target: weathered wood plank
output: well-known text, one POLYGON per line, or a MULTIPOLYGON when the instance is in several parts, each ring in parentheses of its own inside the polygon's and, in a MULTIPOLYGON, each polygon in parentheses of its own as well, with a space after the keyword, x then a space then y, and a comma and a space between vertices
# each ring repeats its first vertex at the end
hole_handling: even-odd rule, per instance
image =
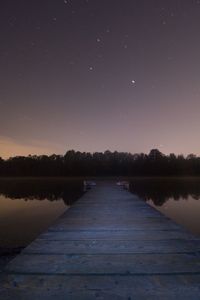
POLYGON ((8 265, 7 270, 9 272, 27 273, 48 274, 141 274, 175 274, 184 273, 189 274, 200 273, 200 256, 193 254, 145 254, 117 254, 105 255, 101 254, 91 255, 83 255, 79 254, 69 255, 49 255, 35 254, 29 255, 22 254, 18 256, 8 265))
POLYGON ((82 230, 75 230, 71 231, 67 230, 65 231, 48 231, 40 235, 39 239, 52 241, 61 240, 100 240, 128 240, 139 241, 143 240, 145 241, 152 240, 150 241, 159 240, 174 240, 178 239, 189 240, 199 240, 200 238, 192 235, 183 231, 178 230, 164 231, 158 230, 149 232, 145 230, 112 230, 90 230, 86 231, 82 230))
POLYGON ((179 275, 170 276, 164 275, 154 275, 150 276, 146 275, 142 276, 103 276, 61 276, 23 275, 13 275, 9 275, 4 279, 3 288, 0 290, 2 299, 6 300, 10 299, 25 300, 35 299, 44 300, 44 299, 53 300, 57 298, 63 300, 70 299, 77 300, 104 299, 108 300, 125 299, 168 299, 173 300, 182 299, 186 300, 191 299, 199 299, 200 287, 199 289, 200 275, 184 275, 184 277, 179 275), (10 285, 15 287, 14 291, 10 287, 10 285))
POLYGON ((137 253, 186 253, 196 252, 200 251, 200 241, 171 240, 149 241, 136 241, 130 240, 126 241, 122 240, 123 241, 103 240, 99 241, 94 239, 89 241, 85 240, 77 241, 53 241, 37 240, 34 242, 23 251, 24 254, 32 254, 30 253, 39 254, 102 254, 137 253))
POLYGON ((50 230, 55 231, 74 230, 78 230, 81 226, 81 230, 90 230, 91 228, 94 230, 144 230, 148 231, 161 230, 175 230, 179 229, 179 226, 173 223, 169 224, 164 223, 162 224, 142 223, 120 224, 117 222, 113 224, 113 223, 106 222, 101 224, 101 223, 90 222, 89 224, 83 224, 85 223, 79 224, 74 224, 62 223, 61 221, 61 224, 58 224, 52 227, 50 230))

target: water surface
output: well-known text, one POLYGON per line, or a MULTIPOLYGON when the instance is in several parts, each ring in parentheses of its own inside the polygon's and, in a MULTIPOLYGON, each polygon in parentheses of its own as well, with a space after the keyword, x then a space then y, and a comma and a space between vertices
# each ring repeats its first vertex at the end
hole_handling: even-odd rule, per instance
POLYGON ((162 178, 133 178, 130 182, 130 191, 138 196, 152 206, 173 220, 177 223, 182 225, 189 231, 196 235, 200 235, 200 178, 168 178, 170 179, 162 178))
POLYGON ((45 230, 83 194, 83 181, 78 179, 72 179, 74 180, 55 178, 49 179, 45 178, 35 179, 18 179, 0 179, 0 247, 24 247, 37 237, 42 232, 45 230))

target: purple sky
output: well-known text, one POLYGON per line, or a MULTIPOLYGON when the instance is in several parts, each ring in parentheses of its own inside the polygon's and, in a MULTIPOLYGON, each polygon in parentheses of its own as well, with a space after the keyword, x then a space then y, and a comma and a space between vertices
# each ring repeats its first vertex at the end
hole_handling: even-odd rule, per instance
POLYGON ((0 35, 1 39, 0 60, 0 156, 5 157, 17 155, 56 153, 63 154, 70 149, 93 152, 111 150, 148 153, 151 148, 158 148, 165 154, 172 152, 185 154, 194 153, 200 156, 200 141, 199 137, 200 115, 200 1, 193 0, 45 0, 1 0, 0 5, 0 35))

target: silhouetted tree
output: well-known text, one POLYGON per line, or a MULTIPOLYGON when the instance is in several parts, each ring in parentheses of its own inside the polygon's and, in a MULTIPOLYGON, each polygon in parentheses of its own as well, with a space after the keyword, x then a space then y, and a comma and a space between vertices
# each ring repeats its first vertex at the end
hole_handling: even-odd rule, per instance
POLYGON ((49 156, 45 155, 38 155, 20 156, 12 157, 6 160, 0 159, 0 176, 187 176, 200 176, 200 158, 190 153, 186 158, 182 155, 176 155, 172 153, 168 156, 163 154, 157 149, 152 149, 149 154, 139 153, 134 154, 123 152, 112 152, 108 150, 103 153, 101 152, 90 153, 71 150, 67 151, 65 155, 58 155, 54 154, 49 156))

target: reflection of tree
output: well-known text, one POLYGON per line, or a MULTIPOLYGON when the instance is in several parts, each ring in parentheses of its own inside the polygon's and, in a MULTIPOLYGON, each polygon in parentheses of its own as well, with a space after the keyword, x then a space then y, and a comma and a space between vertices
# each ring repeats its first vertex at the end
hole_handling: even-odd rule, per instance
POLYGON ((83 194, 83 182, 80 180, 75 180, 59 179, 54 178, 50 179, 0 179, 0 193, 9 198, 13 199, 36 200, 43 200, 47 199, 50 201, 56 201, 62 199, 66 205, 70 205, 76 200, 83 194))
POLYGON ((187 200, 189 196, 193 197, 194 199, 199 200, 200 198, 200 179, 189 178, 171 179, 158 179, 150 178, 148 179, 135 179, 130 182, 130 191, 146 201, 151 200, 158 206, 162 206, 165 202, 172 198, 177 201, 181 199, 185 199, 187 200))

